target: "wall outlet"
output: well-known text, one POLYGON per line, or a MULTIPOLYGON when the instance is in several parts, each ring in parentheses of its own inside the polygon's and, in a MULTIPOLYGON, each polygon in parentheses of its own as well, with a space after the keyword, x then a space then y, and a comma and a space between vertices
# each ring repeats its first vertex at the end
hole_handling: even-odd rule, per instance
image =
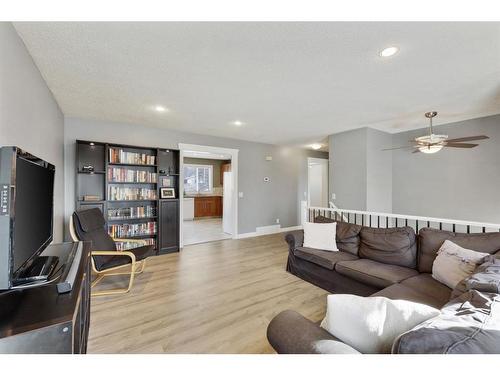
POLYGON ((278 217, 276 220, 276 224, 279 224, 280 223, 280 219, 278 217))
POLYGON ((334 193, 332 193, 331 198, 333 200, 337 199, 336 198, 336 194, 334 193))
POLYGON ((238 195, 239 198, 243 198, 244 197, 244 193, 243 192, 239 192, 238 195))

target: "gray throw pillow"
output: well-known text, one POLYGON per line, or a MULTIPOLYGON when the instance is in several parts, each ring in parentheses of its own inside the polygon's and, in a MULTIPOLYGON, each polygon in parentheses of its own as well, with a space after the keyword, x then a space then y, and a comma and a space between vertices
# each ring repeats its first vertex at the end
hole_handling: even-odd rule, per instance
POLYGON ((443 307, 439 316, 428 320, 400 336, 394 342, 392 352, 400 354, 500 354, 500 295, 492 293, 484 293, 474 290, 470 290, 453 300, 443 307))
POLYGON ((490 256, 488 261, 477 267, 474 273, 466 279, 466 284, 467 290, 475 289, 482 292, 495 293, 500 293, 500 259, 499 259, 490 256))
POLYGON ((494 293, 500 293, 500 259, 495 254, 487 257, 483 263, 477 267, 471 275, 463 279, 453 290, 451 296, 452 299, 470 290, 476 290, 481 292, 494 293))

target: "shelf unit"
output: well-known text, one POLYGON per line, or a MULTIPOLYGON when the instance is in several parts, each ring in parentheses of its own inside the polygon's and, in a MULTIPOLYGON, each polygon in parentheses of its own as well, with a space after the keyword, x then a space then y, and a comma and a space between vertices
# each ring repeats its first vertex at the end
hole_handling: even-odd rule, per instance
POLYGON ((161 254, 179 251, 180 208, 179 201, 179 154, 178 150, 89 141, 83 140, 76 140, 76 209, 81 210, 98 207, 103 213, 106 221, 106 227, 109 231, 112 225, 121 226, 156 222, 156 233, 132 236, 121 236, 120 239, 154 238, 156 253, 161 254), (111 199, 110 191, 112 187, 122 192, 126 189, 138 189, 129 192, 140 193, 155 194, 154 198, 143 199, 117 200, 111 199), (116 162, 116 153, 111 163, 111 150, 138 154, 136 159, 143 160, 147 156, 154 159, 154 163, 149 164, 137 163, 124 163, 116 162), (160 199, 160 190, 163 186, 174 188, 176 198, 166 199, 160 199), (126 213, 143 206, 144 211, 151 210, 152 214, 142 217, 127 217, 126 213), (116 171, 120 181, 113 181, 110 177, 111 170, 119 168, 125 171, 116 171), (123 217, 110 216, 111 210, 123 210, 123 217), (149 179, 156 175, 155 181, 137 179, 139 173, 149 179), (93 166, 94 172, 83 171, 83 167, 93 166), (83 196, 93 196, 96 200, 84 200, 83 196), (129 181, 127 177, 132 177, 133 181, 129 181), (135 171, 129 176, 130 171, 135 171))

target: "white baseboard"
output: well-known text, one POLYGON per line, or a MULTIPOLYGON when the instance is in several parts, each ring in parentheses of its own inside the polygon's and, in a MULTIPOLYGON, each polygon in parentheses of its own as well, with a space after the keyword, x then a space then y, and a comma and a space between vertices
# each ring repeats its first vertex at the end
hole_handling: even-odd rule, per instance
POLYGON ((278 225, 271 225, 273 226, 255 228, 258 229, 254 232, 249 232, 240 234, 236 237, 239 239, 249 238, 254 237, 266 235, 279 233, 291 231, 298 230, 302 229, 302 225, 287 227, 282 228, 278 225), (259 229, 261 228, 267 228, 265 229, 259 229))

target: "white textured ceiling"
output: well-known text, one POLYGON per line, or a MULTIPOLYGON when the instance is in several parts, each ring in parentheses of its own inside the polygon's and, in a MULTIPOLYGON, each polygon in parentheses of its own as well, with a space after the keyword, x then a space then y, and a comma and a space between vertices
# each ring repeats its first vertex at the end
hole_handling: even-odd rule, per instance
POLYGON ((198 23, 14 23, 22 38, 66 116, 93 118, 278 144, 305 144, 321 140, 329 134, 364 126, 395 132, 427 126, 423 113, 429 110, 439 110, 438 124, 500 113, 500 23, 198 23), (389 45, 397 45, 401 51, 392 58, 382 59, 377 52, 389 45), (152 109, 156 104, 170 108, 170 113, 157 113, 152 109), (239 127, 229 124, 233 120, 243 121, 246 125, 239 127))

